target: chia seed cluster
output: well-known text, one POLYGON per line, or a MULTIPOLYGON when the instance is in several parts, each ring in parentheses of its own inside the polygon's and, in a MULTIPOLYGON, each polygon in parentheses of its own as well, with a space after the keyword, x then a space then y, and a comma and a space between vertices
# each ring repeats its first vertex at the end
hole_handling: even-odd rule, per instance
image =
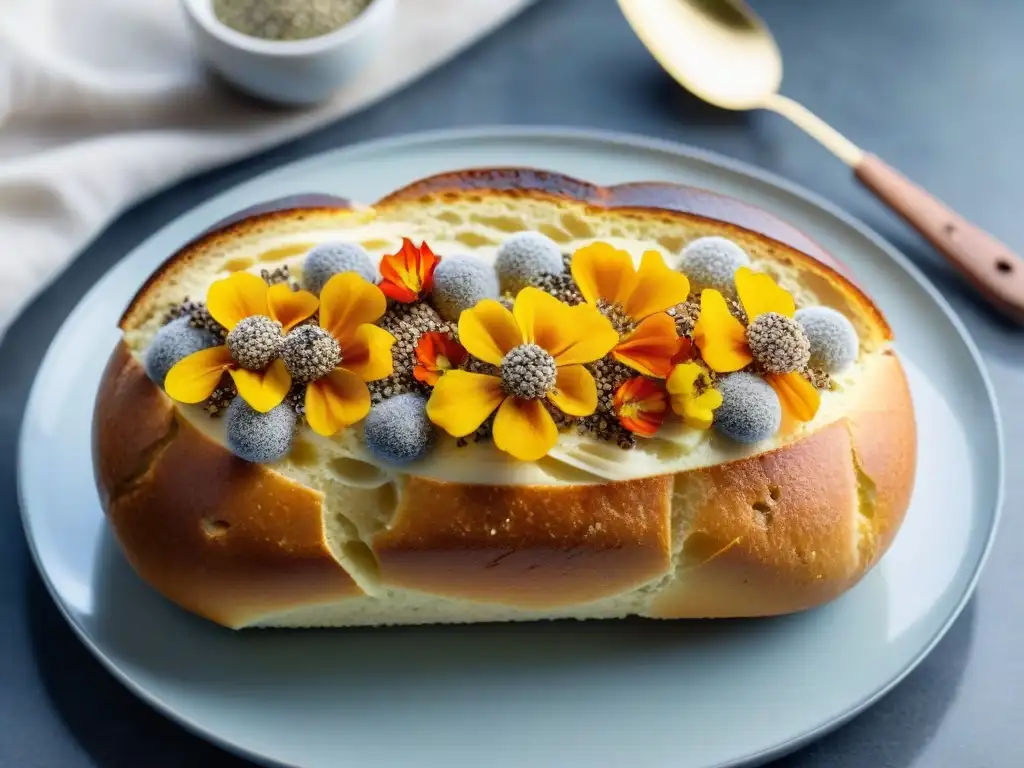
POLYGON ((426 302, 405 303, 393 302, 378 324, 393 335, 396 341, 392 348, 393 372, 391 376, 368 384, 371 394, 371 402, 375 405, 390 397, 409 392, 427 393, 430 389, 413 377, 413 370, 417 363, 415 349, 421 335, 429 331, 446 332, 456 336, 457 328, 445 320, 426 302))
POLYGON ((607 317, 621 337, 635 330, 636 324, 633 319, 628 316, 620 304, 608 302, 600 298, 597 304, 597 310, 607 317))
POLYGON ((621 426, 614 412, 614 397, 620 386, 638 373, 611 358, 607 357, 586 366, 593 376, 597 389, 597 407, 594 414, 579 418, 576 423, 580 432, 602 440, 615 443, 625 449, 636 447, 636 439, 633 434, 621 426))

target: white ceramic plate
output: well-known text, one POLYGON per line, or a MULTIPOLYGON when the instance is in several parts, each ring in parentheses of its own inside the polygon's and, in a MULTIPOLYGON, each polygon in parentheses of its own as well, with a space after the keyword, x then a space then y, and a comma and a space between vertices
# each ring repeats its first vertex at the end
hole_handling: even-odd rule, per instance
POLYGON ((516 767, 634 765, 694 768, 758 763, 797 747, 848 719, 882 695, 920 662, 958 615, 975 583, 996 527, 1002 491, 1002 442, 991 388, 973 343, 941 297, 898 252, 860 225, 819 199, 756 170, 683 148, 639 139, 577 132, 505 129, 426 134, 359 145, 289 165, 218 196, 161 230, 110 271, 79 304, 56 337, 40 369, 26 412, 21 443, 19 480, 25 529, 43 579, 74 629, 103 663, 135 693, 187 727, 238 753, 267 763, 306 767, 431 765, 516 767), (634 180, 668 180, 709 188, 769 209, 806 232, 846 262, 889 317, 910 378, 920 428, 919 478, 905 525, 884 561, 855 589, 829 606, 802 615, 759 621, 653 623, 641 621, 314 631, 229 632, 178 610, 136 579, 106 530, 92 479, 90 432, 93 396, 107 355, 117 339, 116 320, 135 289, 167 255, 213 222, 245 206, 287 194, 322 190, 368 202, 416 178, 460 167, 513 164, 547 168, 605 184, 634 180))

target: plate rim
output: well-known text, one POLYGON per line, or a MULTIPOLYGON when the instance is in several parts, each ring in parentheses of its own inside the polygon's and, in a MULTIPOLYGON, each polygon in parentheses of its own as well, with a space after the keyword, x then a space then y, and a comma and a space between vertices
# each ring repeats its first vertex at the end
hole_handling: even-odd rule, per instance
MULTIPOLYGON (((970 601, 993 548, 1005 505, 1005 436, 998 398, 985 360, 972 335, 953 308, 916 264, 870 227, 824 197, 773 172, 704 148, 629 132, 562 126, 532 126, 512 124, 418 131, 365 140, 317 152, 267 168, 209 196, 163 224, 125 253, 82 295, 54 333, 37 368, 25 405, 17 442, 16 487, 22 530, 35 568, 57 608, 77 637, 110 674, 144 703, 193 734, 225 750, 260 765, 278 768, 302 768, 261 755, 212 731, 177 710, 129 676, 96 643, 65 606, 42 563, 30 529, 26 501, 25 445, 31 439, 29 414, 36 410, 42 387, 40 373, 49 363, 58 340, 71 328, 70 320, 91 297, 102 289, 109 273, 184 217, 243 186, 261 181, 278 173, 302 172, 305 166, 331 161, 339 155, 396 150, 414 145, 427 146, 447 142, 490 140, 561 140, 609 147, 624 146, 698 162, 757 180, 805 202, 862 235, 913 279, 951 322, 981 376, 988 408, 992 412, 997 459, 995 466, 997 484, 991 522, 983 547, 962 593, 952 611, 920 650, 887 682, 834 717, 803 733, 751 754, 712 765, 707 768, 737 768, 760 765, 793 752, 849 722, 893 690, 934 650, 970 601)), ((115 218, 125 215, 127 209, 118 212, 115 218)))

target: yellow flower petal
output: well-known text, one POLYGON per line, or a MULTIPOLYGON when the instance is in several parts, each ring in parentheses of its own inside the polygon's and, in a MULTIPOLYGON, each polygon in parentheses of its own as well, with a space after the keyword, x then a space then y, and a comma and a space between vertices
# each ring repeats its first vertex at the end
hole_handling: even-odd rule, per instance
POLYGON ((393 371, 393 363, 392 348, 396 341, 392 334, 378 326, 367 323, 357 327, 341 350, 342 356, 341 366, 357 375, 364 381, 375 381, 391 375, 393 371))
POLYGON ((686 301, 690 290, 688 278, 683 274, 668 267, 659 252, 651 250, 643 254, 635 288, 623 305, 625 313, 634 320, 640 320, 686 301))
POLYGON ((722 404, 722 395, 716 390, 708 388, 699 395, 695 394, 698 379, 703 379, 706 386, 708 383, 706 370, 697 362, 686 362, 676 366, 666 382, 666 387, 670 393, 672 409, 675 413, 683 418, 684 423, 693 428, 707 430, 713 422, 713 411, 722 404))
POLYGON ((241 397, 255 410, 265 413, 282 403, 291 386, 291 377, 283 361, 278 358, 262 371, 255 371, 238 368, 232 369, 230 373, 241 397))
POLYGON ((615 360, 636 370, 645 375, 660 378, 668 376, 672 368, 672 360, 678 349, 678 335, 674 319, 663 312, 646 318, 629 334, 622 338, 612 351, 612 356, 615 360))
POLYGON ((720 392, 715 389, 707 389, 703 393, 692 400, 694 406, 700 408, 711 410, 717 409, 723 403, 723 398, 720 392))
POLYGON ((805 422, 810 421, 814 418, 820 405, 820 394, 816 388, 799 374, 794 372, 783 374, 769 374, 765 378, 775 391, 779 398, 783 410, 797 420, 805 422))
POLYGON ((597 391, 595 382, 590 372, 581 365, 571 365, 557 368, 555 388, 548 396, 552 403, 564 413, 574 416, 586 416, 592 414, 597 408, 597 391))
POLYGON ((306 388, 305 403, 306 418, 309 425, 317 434, 330 437, 341 429, 362 420, 369 412, 371 403, 370 393, 362 379, 354 373, 343 368, 337 368, 325 377, 309 383, 306 388))
POLYGON ((268 315, 268 303, 267 299, 268 285, 263 279, 251 273, 242 271, 230 274, 227 278, 215 282, 210 286, 207 296, 207 307, 212 317, 229 331, 241 320, 252 315, 268 315))
POLYGON ((619 337, 609 320, 588 303, 572 307, 567 307, 563 314, 564 328, 560 329, 559 343, 546 349, 554 358, 557 366, 563 366, 593 362, 605 356, 618 343, 619 337))
POLYGON ((498 366, 506 353, 523 342, 523 336, 512 313, 495 300, 487 299, 478 303, 473 307, 462 312, 459 319, 459 341, 471 354, 484 361, 498 366))
POLYGON ((709 429, 713 422, 714 410, 722 404, 722 395, 716 390, 710 389, 695 398, 686 398, 682 404, 681 409, 677 408, 675 398, 673 398, 673 409, 682 416, 684 423, 693 428, 704 430, 709 429))
POLYGON ((759 315, 768 312, 774 312, 792 318, 795 311, 794 300, 788 292, 778 286, 774 280, 766 274, 754 272, 745 266, 736 271, 735 282, 738 296, 750 323, 759 315))
POLYGON ((493 439, 496 447, 522 461, 536 461, 543 457, 556 445, 558 438, 558 431, 553 419, 540 400, 525 400, 508 396, 502 403, 494 420, 493 439))
POLYGON ((524 343, 534 343, 553 354, 564 346, 570 334, 567 319, 570 307, 544 291, 533 287, 528 287, 521 290, 516 296, 513 309, 514 318, 522 334, 524 343))
POLYGON ((386 298, 379 288, 352 271, 335 275, 328 280, 320 293, 320 325, 335 337, 344 348, 357 328, 366 323, 373 323, 383 315, 387 307, 386 298))
POLYGON ((281 322, 284 334, 314 314, 319 306, 319 301, 316 296, 306 290, 292 291, 288 283, 279 283, 269 287, 267 294, 267 300, 269 315, 274 321, 281 322))
POLYGON ((695 362, 685 362, 675 366, 666 381, 666 389, 672 395, 679 395, 677 394, 689 395, 694 391, 695 383, 703 370, 700 364, 695 362))
POLYGON ((440 377, 431 394, 426 407, 427 416, 431 421, 454 437, 463 437, 474 432, 499 405, 506 396, 500 381, 497 377, 458 370, 450 370, 440 377))
POLYGON ((192 404, 201 402, 210 396, 219 383, 224 372, 236 364, 226 346, 217 346, 196 352, 182 359, 169 370, 165 379, 164 387, 168 396, 179 402, 192 404))
POLYGON ((724 298, 717 290, 706 289, 701 292, 701 308, 693 333, 694 341, 700 350, 705 363, 714 371, 722 373, 740 370, 753 360, 746 338, 746 330, 742 323, 731 315, 724 298))
POLYGON ((606 243, 596 242, 578 249, 571 260, 571 274, 587 303, 596 304, 599 299, 624 305, 627 298, 632 294, 637 282, 637 274, 631 257, 626 251, 617 249, 606 243))

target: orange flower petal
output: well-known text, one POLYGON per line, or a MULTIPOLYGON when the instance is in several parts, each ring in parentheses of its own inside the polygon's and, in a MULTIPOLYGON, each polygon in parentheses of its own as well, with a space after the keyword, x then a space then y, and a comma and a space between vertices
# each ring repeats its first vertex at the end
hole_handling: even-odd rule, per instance
POLYGON ((618 343, 619 337, 609 320, 589 304, 582 304, 577 306, 567 307, 563 319, 565 326, 561 330, 558 342, 554 347, 546 349, 554 358, 557 366, 565 366, 593 362, 605 356, 618 343))
POLYGON ((344 350, 358 327, 366 323, 373 323, 383 315, 387 307, 385 296, 378 287, 368 282, 353 271, 334 275, 329 279, 322 289, 320 297, 320 325, 333 335, 344 350))
POLYGON ((592 414, 597 408, 597 393, 596 384, 590 372, 581 365, 571 365, 557 368, 555 388, 548 395, 549 400, 564 413, 573 416, 586 416, 592 414))
POLYGON ((636 370, 645 375, 664 379, 672 368, 672 360, 679 348, 679 340, 674 319, 662 312, 646 318, 629 334, 622 338, 612 351, 612 356, 615 360, 636 370))
POLYGON ((755 272, 746 267, 741 267, 735 274, 735 283, 738 296, 750 323, 759 315, 768 312, 774 312, 792 318, 795 312, 795 305, 792 296, 778 285, 769 275, 755 272))
POLYGON ((253 371, 235 367, 229 371, 238 390, 238 393, 254 410, 265 413, 282 403, 291 387, 291 377, 283 361, 277 358, 263 371, 253 371))
POLYGON ((216 389, 224 372, 236 364, 226 346, 217 346, 196 352, 182 359, 169 370, 165 379, 164 387, 168 396, 179 402, 191 404, 202 402, 216 389))
POLYGON ((292 291, 288 283, 279 283, 269 287, 267 294, 267 300, 269 316, 274 320, 281 323, 284 334, 296 326, 314 315, 319 305, 319 301, 316 296, 306 290, 292 291))
POLYGON ((486 299, 461 313, 459 320, 459 337, 462 344, 473 356, 494 365, 499 365, 507 352, 523 343, 523 335, 512 313, 495 300, 486 299))
POLYGON ((640 320, 656 313, 664 311, 687 300, 690 288, 688 278, 683 274, 668 267, 659 251, 650 250, 643 254, 637 277, 636 287, 623 305, 625 313, 634 320, 640 320))
POLYGON ((506 396, 498 377, 458 370, 452 370, 439 378, 427 403, 426 412, 429 419, 454 437, 463 437, 474 432, 499 405, 506 396))
POLYGON ((210 286, 207 296, 207 307, 212 317, 229 331, 243 319, 253 315, 268 315, 268 285, 263 279, 249 272, 240 271, 233 273, 227 278, 216 281, 210 286))
POLYGON ((430 385, 434 384, 443 372, 461 366, 468 356, 468 351, 449 334, 441 332, 433 331, 421 334, 415 349, 415 353, 418 363, 413 370, 413 375, 416 380, 430 385))
POLYGON ((820 405, 820 394, 815 387, 798 373, 792 372, 784 374, 768 374, 765 378, 775 391, 785 412, 800 421, 807 422, 812 420, 816 414, 820 405))
POLYGON ((395 254, 384 256, 380 263, 380 271, 382 276, 381 289, 387 296, 401 302, 408 303, 416 300, 431 291, 433 272, 439 260, 424 241, 418 249, 408 238, 403 238, 402 248, 395 254))
POLYGON ((493 439, 496 447, 523 461, 536 461, 543 457, 556 445, 558 438, 558 431, 553 419, 541 400, 526 400, 508 396, 502 403, 495 418, 493 430, 493 439))
POLYGON ((428 368, 422 365, 415 365, 412 372, 414 379, 429 386, 434 386, 443 373, 440 369, 428 368))
POLYGON ((693 360, 696 356, 696 350, 691 339, 685 336, 678 337, 678 344, 677 349, 671 360, 673 365, 693 360))
POLYGON ((599 299, 623 305, 634 290, 637 283, 637 274, 631 257, 626 251, 617 249, 606 243, 596 242, 578 249, 574 254, 570 266, 572 275, 586 302, 595 305, 599 299))
POLYGON ((316 433, 325 436, 331 436, 343 428, 360 421, 368 414, 371 404, 371 396, 363 380, 356 374, 343 368, 338 368, 325 377, 309 383, 306 388, 305 401, 306 418, 309 425, 316 433))
POLYGON ((644 437, 650 437, 654 435, 663 422, 667 412, 667 396, 662 386, 648 378, 636 376, 623 383, 616 392, 613 401, 613 409, 621 425, 629 431, 644 437))
POLYGON ((390 376, 393 372, 393 361, 392 348, 396 341, 392 334, 376 325, 365 323, 356 328, 341 349, 342 357, 341 366, 357 375, 364 381, 374 381, 390 376))
POLYGON ((746 338, 746 330, 742 323, 731 314, 723 296, 717 290, 706 289, 701 292, 701 308, 693 333, 693 338, 701 352, 705 363, 713 370, 720 373, 738 371, 753 361, 746 338))

